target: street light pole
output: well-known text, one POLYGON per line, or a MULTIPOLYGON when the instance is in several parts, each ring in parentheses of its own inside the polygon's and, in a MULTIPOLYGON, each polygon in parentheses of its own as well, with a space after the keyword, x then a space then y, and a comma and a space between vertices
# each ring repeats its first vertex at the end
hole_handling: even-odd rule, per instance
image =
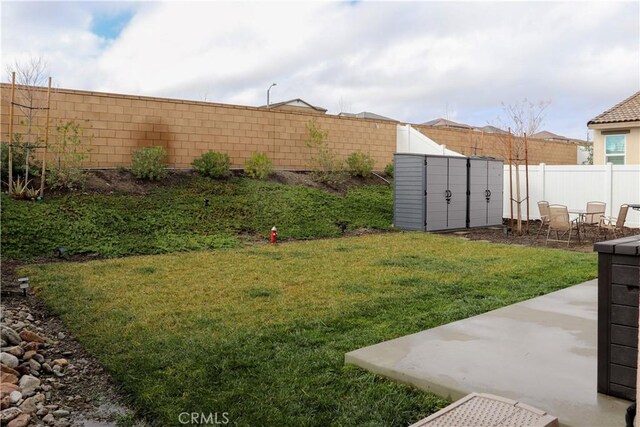
POLYGON ((276 83, 272 83, 267 90, 267 107, 271 106, 270 105, 270 91, 272 87, 277 85, 276 83))

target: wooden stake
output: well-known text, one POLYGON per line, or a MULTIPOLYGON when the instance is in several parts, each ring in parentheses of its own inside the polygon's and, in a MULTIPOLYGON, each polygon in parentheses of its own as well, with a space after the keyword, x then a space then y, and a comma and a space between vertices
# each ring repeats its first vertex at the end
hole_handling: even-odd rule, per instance
POLYGON ((523 235, 522 234, 522 213, 520 185, 519 163, 520 159, 518 157, 515 162, 516 170, 516 196, 517 202, 516 200, 517 206, 517 231, 519 236, 523 235))
POLYGON ((529 187, 529 182, 528 159, 528 147, 527 136, 525 132, 524 134, 525 159, 525 164, 526 196, 525 195, 526 201, 526 232, 528 235, 529 231, 530 208, 529 187))
POLYGON ((512 171, 512 149, 511 132, 509 127, 508 132, 508 151, 509 173, 509 186, 510 208, 510 219, 511 233, 513 233, 514 227, 513 204, 513 194, 512 171))
POLYGON ((48 80, 47 101, 47 106, 45 124, 44 147, 43 153, 41 173, 40 192, 40 198, 42 198, 44 193, 45 180, 46 166, 46 160, 48 144, 49 129, 50 107, 50 98, 51 84, 52 80, 50 76, 48 80))
POLYGON ((8 178, 9 176, 8 189, 10 195, 13 191, 13 175, 12 171, 13 161, 12 157, 13 145, 13 131, 14 109, 15 87, 15 72, 12 72, 12 82, 10 103, 9 118, 9 133, 8 156, 8 178))

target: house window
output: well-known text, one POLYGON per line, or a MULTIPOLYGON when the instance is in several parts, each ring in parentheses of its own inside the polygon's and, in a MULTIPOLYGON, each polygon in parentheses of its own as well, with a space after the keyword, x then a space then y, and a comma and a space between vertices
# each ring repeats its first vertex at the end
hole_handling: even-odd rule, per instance
POLYGON ((605 135, 605 152, 606 158, 605 163, 609 163, 621 165, 625 165, 626 141, 625 135, 605 135))

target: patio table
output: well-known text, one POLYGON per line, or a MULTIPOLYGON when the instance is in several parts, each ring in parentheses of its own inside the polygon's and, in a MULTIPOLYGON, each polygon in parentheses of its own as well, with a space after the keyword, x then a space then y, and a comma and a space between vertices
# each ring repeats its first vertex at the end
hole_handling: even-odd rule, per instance
POLYGON ((628 204, 629 207, 635 210, 639 210, 640 212, 640 204, 628 204))
POLYGON ((576 215, 577 220, 578 232, 583 234, 585 238, 587 236, 584 232, 584 221, 586 213, 587 213, 586 210, 578 209, 568 209, 568 213, 574 215, 576 215))

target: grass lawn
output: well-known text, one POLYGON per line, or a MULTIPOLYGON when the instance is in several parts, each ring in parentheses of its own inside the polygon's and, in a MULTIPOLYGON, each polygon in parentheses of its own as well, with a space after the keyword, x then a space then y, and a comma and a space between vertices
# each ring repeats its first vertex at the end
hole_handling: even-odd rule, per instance
POLYGON ((23 269, 47 304, 64 320, 90 352, 97 356, 130 395, 134 407, 154 425, 176 425, 180 412, 228 412, 232 423, 245 426, 328 426, 405 426, 447 404, 437 397, 343 364, 345 352, 457 320, 566 287, 596 277, 596 256, 592 254, 478 242, 424 233, 396 233, 353 238, 294 242, 281 245, 117 259, 80 263, 34 265, 23 269))
POLYGON ((342 234, 339 224, 344 223, 350 228, 388 229, 392 224, 393 195, 391 186, 371 186, 352 189, 344 197, 300 185, 286 185, 237 177, 219 181, 195 176, 179 184, 161 186, 144 195, 118 194, 71 194, 63 196, 50 196, 40 203, 13 200, 5 194, 1 195, 2 258, 29 260, 42 255, 51 256, 58 247, 65 247, 68 254, 93 253, 106 257, 234 247, 240 244, 239 236, 248 235, 267 239, 272 226, 278 226, 280 239, 307 239, 338 236, 342 234), (209 205, 205 206, 205 199, 209 199, 209 205))

